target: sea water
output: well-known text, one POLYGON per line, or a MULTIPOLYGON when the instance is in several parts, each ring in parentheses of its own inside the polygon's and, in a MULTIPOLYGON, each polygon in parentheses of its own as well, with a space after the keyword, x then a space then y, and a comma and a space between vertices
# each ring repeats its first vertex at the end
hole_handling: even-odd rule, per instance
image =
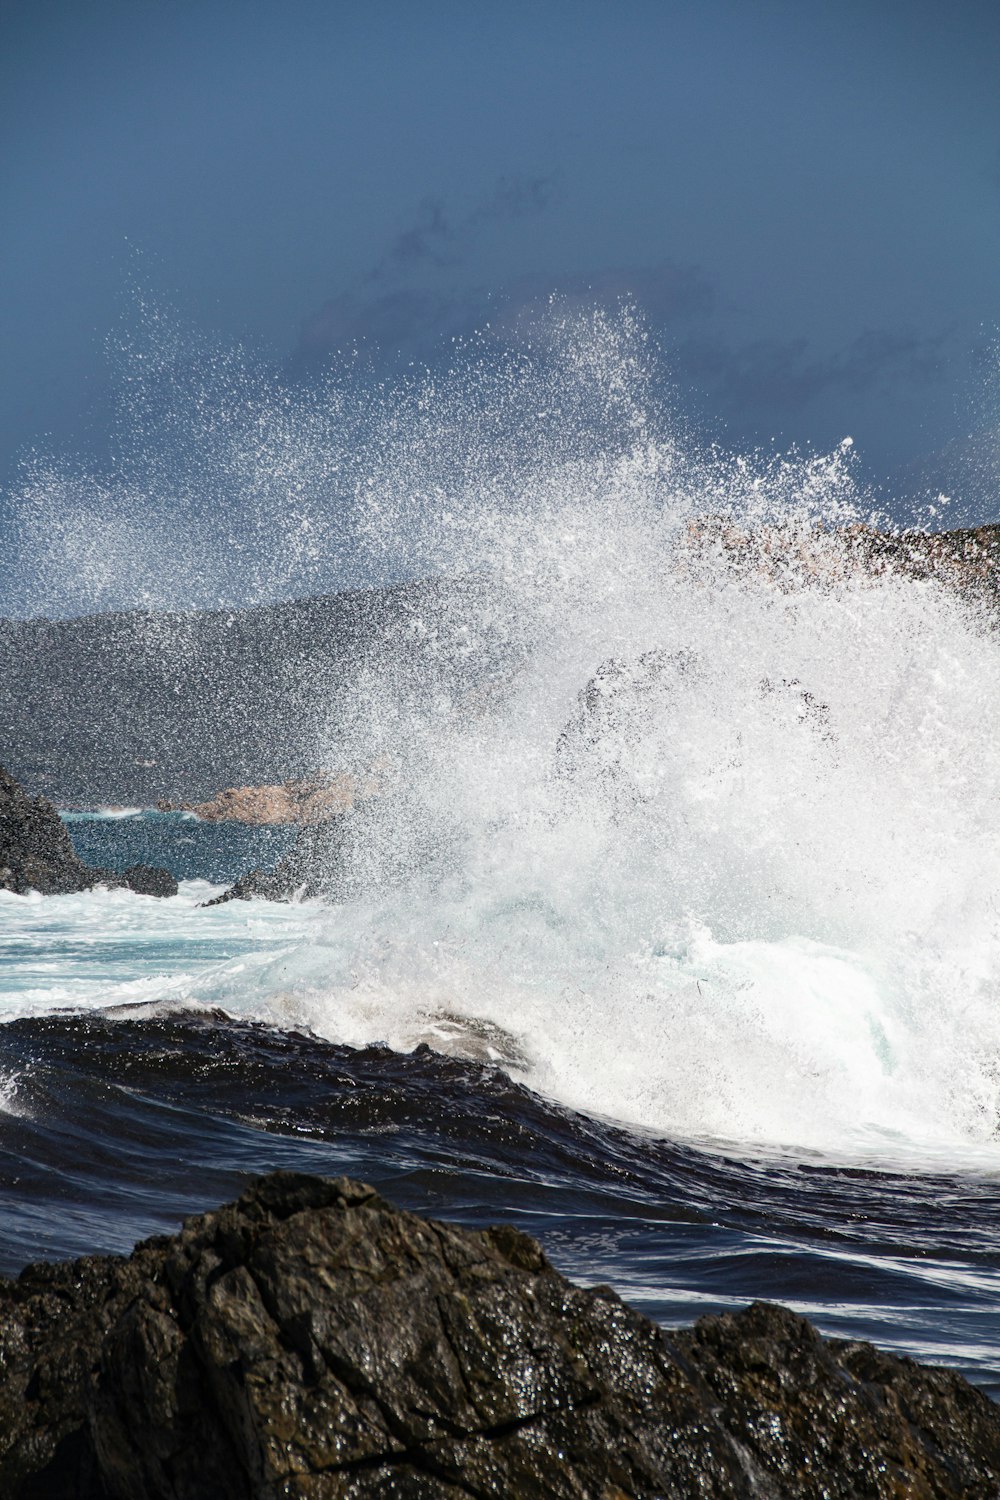
MULTIPOLYGON (((988 1385, 998 1382, 1000 986, 1000 644, 996 618, 974 590, 869 563, 857 528, 869 518, 849 443, 827 455, 737 456, 696 446, 656 400, 642 337, 629 320, 558 321, 518 361, 467 359, 446 376, 425 377, 340 420, 352 436, 338 495, 352 553, 370 569, 464 580, 369 656, 316 746, 316 769, 368 775, 378 791, 348 823, 341 853, 357 895, 341 904, 239 902, 203 909, 239 861, 179 862, 177 824, 136 817, 70 825, 81 843, 99 826, 106 850, 131 821, 186 880, 171 902, 106 891, 53 899, 2 897, 3 1146, 12 1206, 4 1259, 120 1245, 275 1162, 359 1172, 416 1206, 478 1222, 505 1212, 541 1234, 558 1264, 585 1279, 605 1278, 664 1320, 765 1295, 807 1310, 824 1326, 958 1365, 988 1385)), ((299 581, 315 580, 316 535, 331 537, 321 487, 296 503, 299 581)), ((337 422, 317 423, 294 425, 300 471, 338 473, 337 422)), ((272 459, 279 418, 262 406, 255 448, 235 417, 228 438, 250 475, 272 459)), ((258 476, 256 521, 287 541, 289 523, 258 476)))

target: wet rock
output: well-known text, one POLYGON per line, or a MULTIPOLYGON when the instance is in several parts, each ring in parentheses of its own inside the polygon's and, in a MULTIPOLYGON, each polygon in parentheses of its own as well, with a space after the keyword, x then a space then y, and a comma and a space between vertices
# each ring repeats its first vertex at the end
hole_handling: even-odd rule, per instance
POLYGON ((606 1500, 696 1497, 874 1497, 994 1498, 1000 1491, 1000 1410, 958 1376, 886 1355, 867 1345, 823 1340, 806 1321, 779 1307, 761 1304, 666 1335, 603 1288, 576 1288, 552 1270, 536 1243, 510 1226, 475 1233, 394 1210, 365 1185, 281 1173, 257 1181, 236 1203, 189 1221, 178 1235, 141 1244, 130 1258, 92 1257, 67 1265, 30 1267, 14 1282, 0 1283, 0 1493, 15 1500, 36 1496, 82 1500, 367 1500, 375 1497, 606 1500))
POLYGON ((176 895, 177 883, 167 871, 138 866, 124 876, 109 870, 87 866, 75 852, 68 833, 54 806, 43 797, 33 797, 0 766, 0 888, 20 894, 33 890, 45 894, 68 894, 103 885, 115 888, 131 885, 130 874, 140 881, 146 894, 176 895))
POLYGON ((301 829, 292 848, 270 872, 256 868, 239 877, 230 888, 203 905, 210 907, 236 900, 261 899, 282 902, 305 899, 347 900, 350 887, 343 874, 344 854, 344 814, 301 829))
POLYGON ((175 877, 165 869, 142 864, 129 866, 124 872, 122 878, 126 886, 135 893, 157 897, 169 897, 178 894, 178 883, 175 877))
POLYGON ((240 877, 231 888, 204 905, 213 906, 237 899, 287 901, 320 899, 332 903, 378 898, 416 882, 431 884, 447 875, 461 836, 458 826, 418 803, 412 795, 400 794, 373 797, 340 814, 301 828, 292 849, 278 862, 273 871, 254 870, 240 877))
POLYGON ((0 887, 20 893, 33 889, 44 893, 80 890, 86 887, 86 868, 75 854, 67 832, 54 807, 43 798, 30 796, 7 772, 0 768, 0 887))

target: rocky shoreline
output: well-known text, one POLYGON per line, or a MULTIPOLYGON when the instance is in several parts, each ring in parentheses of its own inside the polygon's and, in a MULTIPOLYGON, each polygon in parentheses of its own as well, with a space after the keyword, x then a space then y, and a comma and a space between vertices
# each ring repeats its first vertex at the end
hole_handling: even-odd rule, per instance
POLYGON ((19 894, 36 891, 42 894, 71 894, 101 886, 109 888, 128 888, 139 894, 169 897, 178 893, 178 882, 166 869, 137 864, 122 872, 88 866, 76 854, 67 831, 55 807, 44 797, 30 795, 4 768, 0 766, 0 888, 19 894))
POLYGON ((141 1243, 129 1257, 91 1256, 72 1263, 31 1265, 14 1281, 0 1281, 0 1493, 12 1500, 366 1500, 370 1497, 609 1500, 697 1497, 902 1500, 993 1500, 1000 1491, 1000 1409, 958 1375, 881 1352, 867 1344, 823 1339, 806 1320, 779 1306, 757 1303, 739 1313, 703 1318, 690 1329, 662 1331, 604 1287, 575 1287, 553 1269, 534 1240, 510 1226, 475 1232, 396 1210, 364 1184, 279 1172, 252 1184, 237 1202, 188 1221, 178 1234, 141 1243))

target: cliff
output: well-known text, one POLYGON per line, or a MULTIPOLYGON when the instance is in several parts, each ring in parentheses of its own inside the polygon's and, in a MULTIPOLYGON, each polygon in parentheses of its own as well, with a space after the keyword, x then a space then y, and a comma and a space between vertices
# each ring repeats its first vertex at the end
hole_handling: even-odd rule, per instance
POLYGON ((232 609, 171 614, 134 611, 69 619, 0 620, 0 759, 24 785, 61 805, 151 805, 157 800, 206 801, 219 787, 268 786, 309 775, 317 764, 317 752, 335 746, 338 720, 366 664, 388 656, 407 680, 418 682, 423 671, 450 670, 449 620, 458 625, 471 585, 446 580, 232 609))

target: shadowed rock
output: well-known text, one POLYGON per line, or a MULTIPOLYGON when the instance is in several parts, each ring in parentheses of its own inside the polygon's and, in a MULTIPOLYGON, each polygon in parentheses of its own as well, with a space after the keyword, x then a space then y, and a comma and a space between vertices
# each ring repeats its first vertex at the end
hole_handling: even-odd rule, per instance
POLYGON ((95 1256, 67 1265, 29 1267, 15 1282, 0 1283, 0 1494, 84 1500, 336 1500, 374 1497, 611 1500, 663 1497, 830 1497, 958 1497, 986 1500, 1000 1492, 1000 1410, 958 1376, 881 1353, 867 1345, 823 1340, 804 1319, 764 1303, 666 1335, 603 1288, 577 1289, 551 1268, 536 1243, 510 1226, 475 1233, 394 1210, 365 1185, 280 1173, 258 1181, 236 1203, 190 1221, 177 1236, 147 1241, 127 1259, 95 1256))
POLYGON ((369 798, 340 814, 301 829, 292 848, 270 872, 255 869, 240 877, 232 887, 204 905, 213 906, 237 899, 264 899, 276 901, 318 899, 337 904, 357 899, 376 899, 416 881, 432 884, 446 874, 460 835, 453 823, 401 794, 369 798))
POLYGON ((301 829, 291 850, 280 860, 272 871, 254 869, 239 877, 230 888, 203 905, 210 907, 236 900, 262 899, 283 902, 301 899, 322 899, 339 902, 361 893, 356 881, 351 880, 345 866, 344 831, 347 817, 357 817, 356 813, 337 816, 301 829))
POLYGON ((178 889, 177 881, 167 870, 146 866, 133 866, 123 874, 86 865, 75 852, 68 833, 54 806, 43 797, 33 797, 0 766, 0 888, 23 894, 32 890, 45 894, 64 894, 82 891, 101 885, 116 888, 130 888, 141 894, 162 896, 175 895, 178 889))
POLYGON ((175 877, 164 868, 140 864, 127 867, 120 878, 128 888, 138 894, 160 897, 169 897, 177 894, 178 883, 175 877))

